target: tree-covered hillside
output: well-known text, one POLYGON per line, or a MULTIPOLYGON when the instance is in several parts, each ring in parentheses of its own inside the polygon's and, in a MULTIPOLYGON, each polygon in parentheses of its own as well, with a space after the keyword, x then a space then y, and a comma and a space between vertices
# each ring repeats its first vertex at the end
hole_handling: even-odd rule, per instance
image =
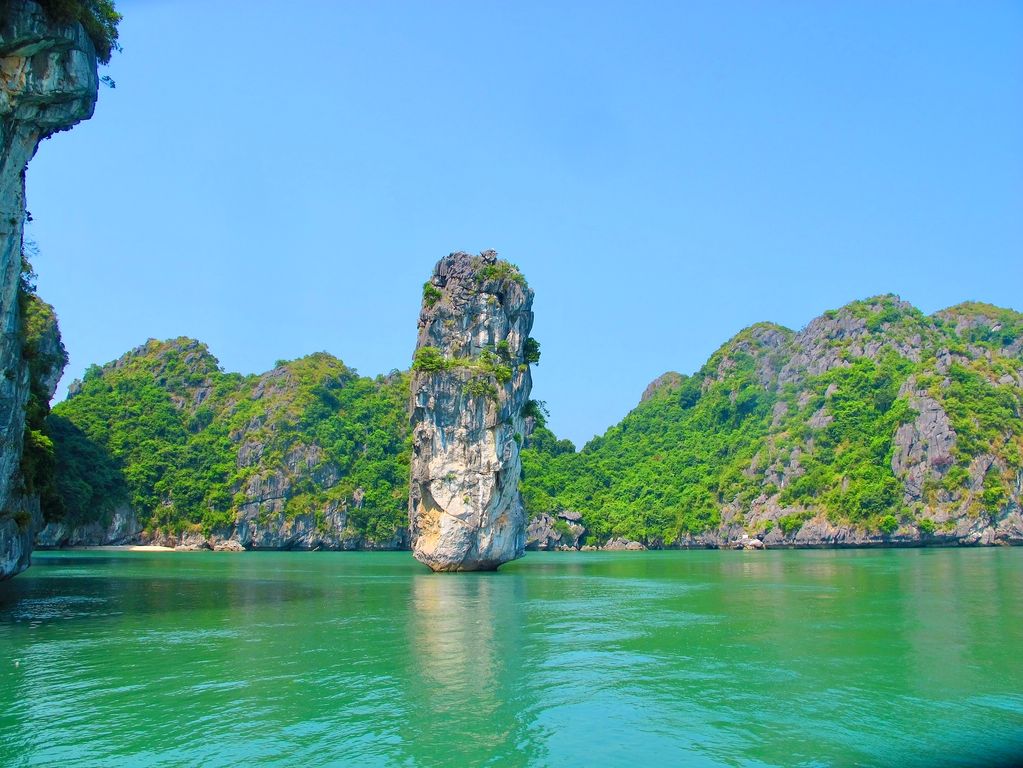
POLYGON ((736 541, 746 536, 811 543, 858 543, 874 533, 965 538, 1019 511, 1023 473, 1023 315, 983 304, 962 304, 929 317, 893 296, 882 296, 826 313, 798 333, 770 324, 755 324, 728 341, 695 376, 667 375, 625 419, 575 454, 542 431, 524 456, 524 496, 532 514, 578 511, 595 539, 622 538, 650 545, 736 541))
MULTIPOLYGON (((964 304, 927 316, 893 296, 881 296, 828 312, 797 333, 766 322, 749 327, 725 343, 695 375, 666 374, 651 386, 636 409, 580 451, 545 428, 540 410, 532 409, 539 424, 523 450, 522 494, 529 514, 566 530, 581 514, 590 545, 618 538, 655 546, 728 545, 746 540, 813 545, 952 540, 970 541, 1023 540, 1020 499, 1023 482, 1023 315, 987 305, 964 304)), ((182 339, 150 343, 101 368, 93 367, 47 420, 57 459, 57 491, 45 495, 47 516, 76 526, 129 503, 151 539, 173 535, 235 540, 253 547, 404 545, 408 479, 408 375, 364 378, 324 352, 281 365, 260 377, 223 373, 203 344, 182 339)))
POLYGON ((407 375, 397 372, 374 379, 362 377, 329 354, 319 353, 285 363, 260 376, 224 373, 203 343, 183 338, 165 342, 152 341, 104 367, 93 366, 49 418, 49 428, 56 444, 58 492, 44 510, 49 519, 83 523, 108 515, 126 500, 150 536, 196 534, 226 538, 235 535, 254 546, 320 546, 400 543, 406 519, 406 488, 408 474, 407 375))

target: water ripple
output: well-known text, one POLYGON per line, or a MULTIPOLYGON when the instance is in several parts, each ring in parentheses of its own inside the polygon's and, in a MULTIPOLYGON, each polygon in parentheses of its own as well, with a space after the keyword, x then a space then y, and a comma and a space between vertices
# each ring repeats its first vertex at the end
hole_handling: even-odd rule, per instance
POLYGON ((498 574, 428 575, 405 554, 253 554, 238 558, 125 556, 63 558, 58 552, 0 590, 0 762, 12 766, 234 766, 238 765, 501 766, 680 764, 700 766, 899 764, 909 768, 1023 747, 1023 665, 1005 650, 1023 644, 1023 597, 1012 586, 1023 582, 1023 552, 964 553, 757 553, 755 558, 703 552, 533 555, 498 574), (987 585, 984 602, 959 596, 963 585, 987 585))

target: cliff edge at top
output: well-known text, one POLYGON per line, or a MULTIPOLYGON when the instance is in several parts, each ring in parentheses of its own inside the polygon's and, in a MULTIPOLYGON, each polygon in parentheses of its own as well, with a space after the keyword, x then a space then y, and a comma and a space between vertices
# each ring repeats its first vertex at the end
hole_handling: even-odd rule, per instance
POLYGON ((457 252, 440 260, 425 287, 411 385, 413 447, 409 509, 413 555, 435 571, 491 570, 524 554, 525 516, 518 485, 521 472, 520 447, 530 428, 530 363, 539 360, 538 344, 530 338, 533 294, 517 268, 488 251, 476 256, 457 252))
POLYGON ((0 8, 0 365, 3 369, 0 388, 0 578, 10 577, 28 566, 34 529, 39 522, 37 509, 23 497, 27 488, 21 465, 25 432, 25 407, 32 389, 30 366, 26 358, 25 320, 19 299, 23 267, 22 252, 25 211, 25 171, 41 140, 91 117, 96 102, 98 83, 96 50, 88 32, 80 23, 58 24, 36 3, 25 0, 7 0, 0 8))

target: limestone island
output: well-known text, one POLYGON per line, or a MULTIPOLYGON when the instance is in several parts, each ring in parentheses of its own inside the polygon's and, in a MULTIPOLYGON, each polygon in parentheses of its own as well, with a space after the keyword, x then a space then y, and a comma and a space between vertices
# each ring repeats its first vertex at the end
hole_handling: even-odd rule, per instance
POLYGON ((409 505, 410 532, 413 555, 435 571, 492 570, 524 554, 526 517, 518 485, 521 472, 520 448, 532 428, 530 363, 539 360, 539 345, 529 336, 533 321, 533 293, 519 270, 490 250, 480 254, 454 253, 440 260, 424 287, 411 384, 411 421, 413 445, 409 505))

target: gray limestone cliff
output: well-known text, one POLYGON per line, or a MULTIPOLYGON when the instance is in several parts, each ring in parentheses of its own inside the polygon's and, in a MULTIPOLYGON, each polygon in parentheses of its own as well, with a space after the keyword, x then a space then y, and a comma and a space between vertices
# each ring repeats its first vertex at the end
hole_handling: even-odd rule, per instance
MULTIPOLYGON (((21 467, 26 404, 33 386, 24 353, 25 322, 18 296, 21 283, 26 168, 41 140, 92 116, 97 94, 97 58, 93 44, 81 25, 62 26, 53 24, 37 4, 23 0, 7 0, 0 11, 0 364, 3 370, 0 385, 0 578, 7 578, 28 567, 34 530, 39 521, 38 501, 25 496, 21 467)), ((60 371, 47 376, 46 386, 60 378, 60 371)))
POLYGON ((488 251, 476 256, 458 252, 441 259, 425 286, 411 386, 413 444, 409 509, 413 555, 436 571, 490 570, 523 555, 525 544, 525 516, 518 486, 521 471, 520 446, 528 431, 531 379, 529 363, 537 358, 536 345, 530 338, 533 294, 518 269, 488 251))

